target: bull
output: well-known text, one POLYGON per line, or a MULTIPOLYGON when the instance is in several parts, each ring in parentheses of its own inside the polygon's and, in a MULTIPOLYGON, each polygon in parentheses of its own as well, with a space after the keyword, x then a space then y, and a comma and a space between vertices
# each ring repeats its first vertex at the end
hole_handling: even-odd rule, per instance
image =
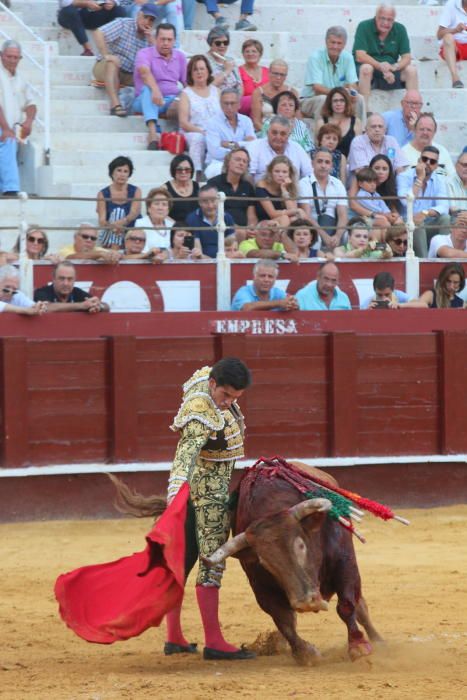
MULTIPOLYGON (((357 624, 362 625, 371 642, 383 641, 371 622, 366 603, 361 590, 361 582, 351 533, 327 515, 332 503, 327 498, 311 498, 303 501, 303 495, 289 482, 271 477, 267 470, 259 469, 253 482, 243 479, 239 484, 237 504, 232 526, 234 536, 210 556, 206 563, 214 565, 224 561, 230 556, 238 557, 259 605, 273 620, 277 628, 289 644, 294 658, 300 664, 307 664, 319 659, 320 653, 316 647, 299 636, 296 627, 296 613, 327 610, 330 599, 337 594, 337 613, 347 627, 349 656, 352 660, 371 654, 371 646, 357 624)), ((136 515, 160 514, 162 510, 162 499, 158 497, 146 498, 132 492, 114 476, 109 475, 116 486, 119 498, 119 510, 136 515)), ((291 462, 296 468, 333 486, 338 484, 330 475, 299 462, 291 462)))

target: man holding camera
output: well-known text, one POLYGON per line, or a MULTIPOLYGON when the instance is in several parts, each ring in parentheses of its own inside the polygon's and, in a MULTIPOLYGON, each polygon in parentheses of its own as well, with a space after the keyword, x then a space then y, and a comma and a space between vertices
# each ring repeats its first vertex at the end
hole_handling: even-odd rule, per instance
POLYGON ((305 75, 305 85, 301 100, 300 109, 303 115, 315 119, 320 116, 321 109, 330 90, 336 87, 343 87, 349 91, 356 115, 364 124, 366 120, 366 113, 364 99, 357 91, 358 79, 352 54, 344 48, 347 41, 347 32, 343 26, 332 26, 326 31, 325 41, 326 47, 313 52, 308 59, 305 75))
POLYGON ((409 295, 399 290, 395 289, 395 282, 394 277, 388 272, 384 271, 377 274, 373 280, 373 284, 374 294, 361 303, 360 308, 363 310, 367 309, 390 308, 394 309, 399 307, 399 305, 409 301, 409 295))

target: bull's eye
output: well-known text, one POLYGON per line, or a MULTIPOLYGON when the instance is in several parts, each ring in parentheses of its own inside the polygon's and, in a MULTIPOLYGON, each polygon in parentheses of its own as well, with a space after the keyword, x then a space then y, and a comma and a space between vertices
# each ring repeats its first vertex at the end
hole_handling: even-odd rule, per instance
POLYGON ((294 551, 297 561, 300 566, 304 566, 306 563, 306 559, 307 549, 306 545, 304 541, 301 537, 297 537, 294 542, 294 546, 293 547, 294 551))

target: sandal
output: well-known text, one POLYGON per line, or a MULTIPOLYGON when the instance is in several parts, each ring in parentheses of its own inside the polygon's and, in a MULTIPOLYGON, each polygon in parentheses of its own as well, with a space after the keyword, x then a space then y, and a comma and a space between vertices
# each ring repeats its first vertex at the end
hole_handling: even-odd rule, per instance
POLYGON ((110 115, 117 116, 122 118, 127 116, 127 111, 119 104, 110 109, 110 115))

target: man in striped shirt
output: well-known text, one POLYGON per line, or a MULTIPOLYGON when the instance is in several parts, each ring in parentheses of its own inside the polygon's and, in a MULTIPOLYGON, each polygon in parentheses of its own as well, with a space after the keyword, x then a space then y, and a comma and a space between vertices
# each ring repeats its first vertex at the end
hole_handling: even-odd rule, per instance
POLYGON ((148 3, 143 5, 135 18, 118 18, 102 27, 94 33, 94 37, 99 53, 93 72, 95 80, 99 83, 103 83, 110 100, 110 114, 119 117, 127 117, 127 112, 120 103, 118 93, 119 86, 133 86, 133 73, 137 51, 153 44, 153 28, 157 13, 154 5, 148 3))

